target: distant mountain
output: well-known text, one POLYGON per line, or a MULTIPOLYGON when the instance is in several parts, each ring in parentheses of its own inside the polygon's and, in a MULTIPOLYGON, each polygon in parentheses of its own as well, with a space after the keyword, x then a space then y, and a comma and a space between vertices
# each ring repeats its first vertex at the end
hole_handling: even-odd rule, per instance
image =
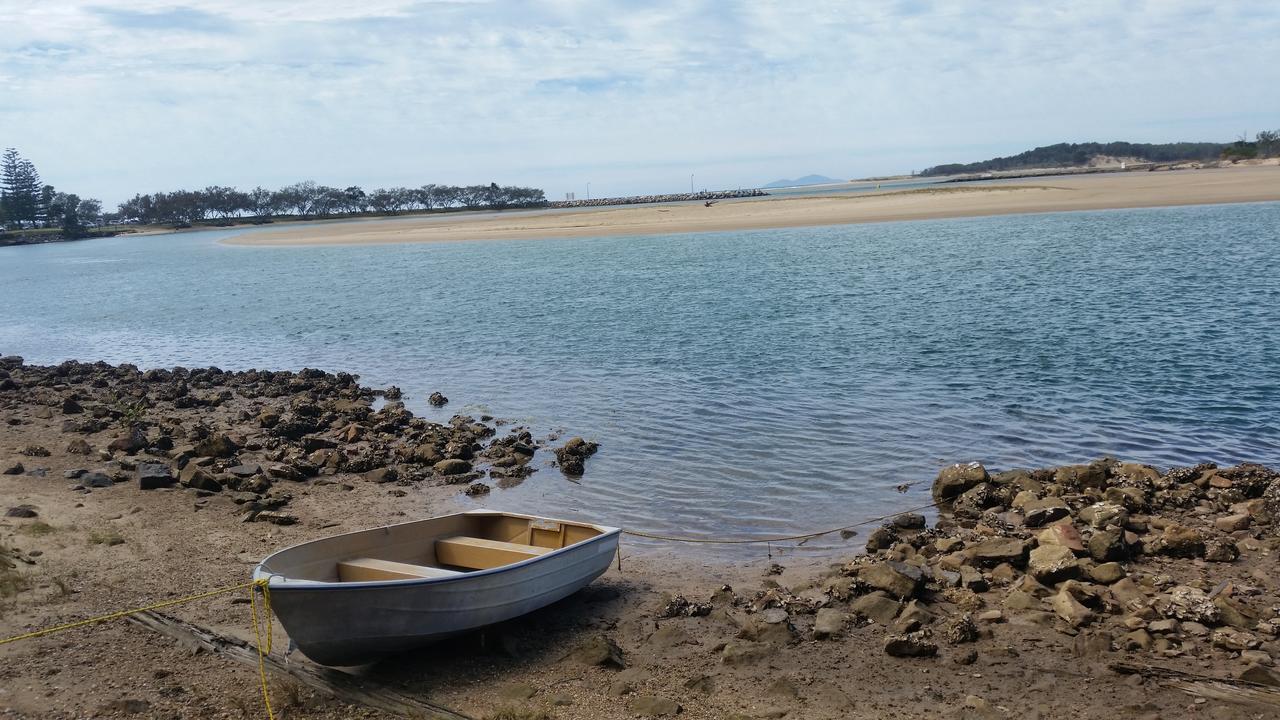
POLYGON ((763 186, 765 188, 780 188, 811 185, 838 183, 843 182, 842 180, 814 174, 805 176, 794 180, 782 179, 771 182, 763 186))

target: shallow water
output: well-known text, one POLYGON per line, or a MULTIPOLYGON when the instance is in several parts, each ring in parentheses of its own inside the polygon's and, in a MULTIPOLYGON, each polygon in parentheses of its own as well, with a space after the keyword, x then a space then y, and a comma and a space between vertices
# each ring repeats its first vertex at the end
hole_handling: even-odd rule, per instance
POLYGON ((763 536, 838 525, 928 501, 929 481, 943 463, 979 459, 997 468, 1077 462, 1107 454, 1160 465, 1251 460, 1280 466, 1280 203, 1264 203, 645 237, 315 248, 256 248, 219 245, 225 231, 0 249, 0 351, 43 364, 74 358, 154 366, 311 367, 358 372, 367 385, 399 384, 414 410, 430 417, 484 412, 530 424, 539 435, 555 429, 598 439, 603 447, 578 483, 545 466, 522 485, 491 494, 487 506, 593 518, 634 528, 701 536, 763 536), (427 408, 424 398, 437 389, 454 401, 442 412, 427 408))

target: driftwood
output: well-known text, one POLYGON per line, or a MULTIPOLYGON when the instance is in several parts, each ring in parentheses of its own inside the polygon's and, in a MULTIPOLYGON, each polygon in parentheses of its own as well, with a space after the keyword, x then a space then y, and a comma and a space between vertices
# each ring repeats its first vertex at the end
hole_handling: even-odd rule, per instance
POLYGON ((1109 666, 1113 671, 1123 674, 1134 674, 1164 680, 1164 685, 1200 697, 1231 702, 1280 708, 1280 688, 1239 679, 1215 677, 1155 666, 1116 662, 1109 666))
MULTIPOLYGON (((274 655, 264 657, 264 666, 271 674, 287 676, 303 685, 343 701, 408 717, 435 720, 471 720, 468 716, 410 695, 401 691, 374 681, 304 661, 285 662, 274 655)), ((254 646, 241 640, 221 635, 213 631, 155 611, 145 611, 127 617, 129 621, 181 642, 194 645, 218 655, 257 668, 258 652, 254 646)))

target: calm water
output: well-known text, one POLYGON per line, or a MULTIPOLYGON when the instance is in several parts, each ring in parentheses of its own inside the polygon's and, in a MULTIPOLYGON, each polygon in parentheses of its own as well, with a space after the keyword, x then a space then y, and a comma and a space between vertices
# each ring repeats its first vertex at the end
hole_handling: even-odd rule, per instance
POLYGON ((47 364, 74 357, 142 365, 351 369, 371 385, 399 384, 415 410, 432 417, 483 412, 598 439, 604 447, 576 484, 547 467, 520 486, 492 494, 488 505, 584 516, 636 528, 701 535, 771 535, 846 523, 928 500, 929 481, 943 463, 978 458, 998 468, 1084 461, 1107 453, 1160 465, 1206 461, 1280 463, 1280 203, 1081 213, 674 236, 389 246, 263 249, 220 245, 227 232, 132 238, 0 250, 0 352, 47 364), (424 397, 437 388, 454 400, 443 413, 427 409, 424 397), (893 487, 918 481, 904 496, 893 487))

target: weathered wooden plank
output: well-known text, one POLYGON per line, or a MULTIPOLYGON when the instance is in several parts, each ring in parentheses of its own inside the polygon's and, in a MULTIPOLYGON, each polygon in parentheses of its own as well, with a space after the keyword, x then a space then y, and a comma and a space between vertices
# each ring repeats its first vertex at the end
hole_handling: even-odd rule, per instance
POLYGON ((1247 704, 1280 707, 1280 688, 1273 687, 1239 679, 1208 676, 1164 667, 1116 662, 1109 665, 1113 671, 1123 674, 1135 674, 1168 681, 1162 685, 1177 689, 1192 695, 1219 700, 1247 704))
MULTIPOLYGON (((264 667, 271 673, 288 677, 306 686, 344 701, 408 717, 436 720, 472 720, 467 716, 369 679, 356 677, 343 672, 304 661, 285 662, 273 654, 264 658, 264 667)), ((221 635, 213 631, 155 611, 145 611, 127 617, 129 621, 181 642, 194 644, 210 652, 256 668, 258 663, 257 648, 241 640, 221 635)))

